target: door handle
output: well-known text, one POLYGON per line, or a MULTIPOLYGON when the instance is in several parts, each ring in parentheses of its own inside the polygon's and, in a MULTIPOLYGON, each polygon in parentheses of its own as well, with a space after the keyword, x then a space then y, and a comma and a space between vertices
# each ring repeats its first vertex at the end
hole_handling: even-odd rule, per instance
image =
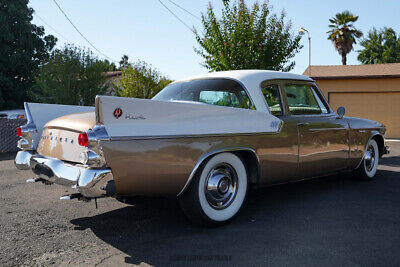
POLYGON ((305 126, 311 124, 308 122, 300 122, 296 125, 299 126, 305 126))

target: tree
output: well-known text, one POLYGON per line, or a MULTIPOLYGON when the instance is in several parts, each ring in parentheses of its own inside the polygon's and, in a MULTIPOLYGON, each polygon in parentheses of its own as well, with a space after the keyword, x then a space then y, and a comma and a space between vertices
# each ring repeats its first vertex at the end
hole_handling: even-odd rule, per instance
POLYGON ((358 60, 364 64, 371 64, 394 63, 400 63, 400 35, 398 36, 394 29, 385 27, 384 29, 378 30, 374 28, 368 33, 368 37, 361 41, 362 50, 359 50, 358 60))
POLYGON ((116 65, 114 64, 116 63, 111 62, 106 59, 102 60, 104 61, 98 61, 100 65, 101 64, 103 65, 102 69, 103 68, 105 72, 108 71, 116 71, 117 69, 116 65))
POLYGON ((271 13, 271 7, 268 3, 268 1, 264 1, 262 5, 255 3, 251 9, 247 7, 244 0, 240 0, 231 5, 229 0, 223 0, 222 18, 218 19, 210 2, 206 14, 202 14, 202 22, 204 31, 201 35, 195 28, 195 37, 200 48, 195 48, 195 51, 204 59, 203 66, 210 70, 215 71, 242 69, 265 69, 286 71, 290 71, 296 65, 291 60, 302 47, 300 43, 301 36, 292 34, 291 31, 291 22, 285 22, 285 14, 283 11, 280 16, 271 13))
POLYGON ((22 107, 24 101, 28 101, 27 92, 32 86, 34 82, 34 75, 40 65, 48 61, 49 53, 55 45, 57 40, 53 35, 45 35, 44 28, 35 25, 31 23, 34 10, 28 7, 28 0, 20 0, 16 1, 6 0, 0 0, 0 96, 0 109, 9 109, 22 107))
POLYGON ((103 94, 107 92, 106 78, 104 72, 109 70, 112 65, 107 61, 101 61, 88 50, 84 50, 78 47, 71 45, 67 45, 62 49, 57 49, 51 54, 49 62, 41 67, 36 78, 37 85, 30 95, 36 100, 34 101, 60 104, 83 105, 94 105, 96 95, 103 94))
POLYGON ((137 62, 132 64, 128 64, 122 71, 121 79, 115 82, 114 87, 116 95, 124 97, 129 97, 142 98, 149 99, 156 95, 162 89, 172 81, 163 76, 159 71, 154 69, 148 64, 142 61, 137 62))
POLYGON ((342 64, 345 65, 347 64, 347 54, 353 50, 353 45, 356 44, 356 40, 362 36, 362 32, 354 27, 354 22, 358 21, 358 17, 348 11, 344 11, 344 12, 335 14, 337 15, 329 20, 331 24, 328 27, 332 29, 327 32, 329 35, 327 40, 331 40, 334 46, 342 58, 342 64))
POLYGON ((129 59, 128 55, 126 55, 124 54, 121 58, 120 62, 119 60, 120 68, 121 69, 127 67, 129 64, 129 59))

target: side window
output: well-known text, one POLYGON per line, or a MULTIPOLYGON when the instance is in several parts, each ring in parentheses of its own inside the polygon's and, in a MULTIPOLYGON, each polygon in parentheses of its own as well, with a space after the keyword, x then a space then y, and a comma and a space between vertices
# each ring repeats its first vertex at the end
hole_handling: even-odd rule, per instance
POLYGON ((278 85, 274 84, 270 85, 267 85, 262 87, 262 92, 266 101, 267 104, 272 114, 277 116, 278 115, 282 115, 282 107, 279 89, 278 85))
POLYGON ((236 107, 240 107, 240 102, 237 96, 233 92, 219 91, 200 91, 199 98, 199 102, 207 103, 208 104, 221 106, 236 107))
POLYGON ((317 91, 319 90, 314 87, 312 87, 313 92, 316 99, 321 109, 323 114, 325 114, 329 113, 327 106, 325 105, 321 99, 321 98, 317 92, 319 92, 317 91))
POLYGON ((314 88, 309 85, 296 84, 292 85, 288 84, 290 85, 285 85, 285 90, 287 98, 289 108, 291 115, 302 115, 319 114, 328 113, 327 109, 319 97, 314 88))

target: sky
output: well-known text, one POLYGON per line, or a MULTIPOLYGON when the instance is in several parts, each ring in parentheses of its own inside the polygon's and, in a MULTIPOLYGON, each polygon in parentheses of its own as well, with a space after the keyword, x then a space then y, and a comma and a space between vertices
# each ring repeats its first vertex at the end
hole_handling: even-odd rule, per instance
MULTIPOLYGON (((142 60, 147 62, 171 79, 175 80, 189 76, 209 72, 206 68, 201 65, 202 58, 194 52, 194 47, 198 47, 193 33, 163 7, 158 0, 58 0, 58 3, 71 20, 83 34, 101 53, 118 62, 123 54, 127 54, 131 61, 142 60)), ((334 1, 312 0, 269 0, 274 12, 279 13, 283 10, 291 21, 293 33, 297 33, 300 27, 304 27, 311 33, 312 65, 334 65, 341 64, 341 58, 327 37, 329 19, 339 12, 349 10, 360 17, 355 26, 366 34, 374 27, 381 28, 386 26, 394 28, 400 34, 399 16, 400 12, 400 0, 383 0, 379 1, 363 0, 338 0, 334 1)), ((59 10, 53 0, 30 0, 29 4, 35 11, 33 23, 44 27, 47 34, 54 34, 59 40, 57 46, 61 47, 66 43, 72 43, 78 46, 89 48, 100 58, 105 58, 92 48, 75 30, 59 10)), ((222 0, 172 0, 198 17, 205 11, 210 1, 218 15, 222 7, 222 0)), ((308 41, 305 35, 302 39, 303 48, 293 59, 297 66, 290 72, 302 74, 308 65, 308 41)), ((169 0, 162 0, 169 8, 187 24, 201 30, 201 22, 172 4, 169 0)), ((348 55, 348 64, 359 64, 356 51, 361 47, 356 45, 355 50, 348 55)), ((246 0, 247 5, 252 5, 255 0, 246 0)))

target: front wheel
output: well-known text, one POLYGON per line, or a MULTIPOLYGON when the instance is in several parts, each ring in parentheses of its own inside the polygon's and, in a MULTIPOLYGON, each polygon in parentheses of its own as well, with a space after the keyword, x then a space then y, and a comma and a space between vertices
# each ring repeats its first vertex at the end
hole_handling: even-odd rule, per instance
POLYGON ((217 225, 225 223, 232 219, 239 211, 245 199, 247 192, 247 188, 248 182, 246 169, 241 159, 237 156, 231 153, 222 153, 214 156, 205 163, 197 172, 189 187, 179 199, 180 204, 187 217, 196 224, 205 225, 217 225))
POLYGON ((368 143, 365 151, 363 159, 360 165, 357 169, 354 170, 354 175, 358 178, 365 180, 372 180, 375 176, 377 171, 379 160, 379 151, 378 146, 375 140, 371 139, 368 143))

